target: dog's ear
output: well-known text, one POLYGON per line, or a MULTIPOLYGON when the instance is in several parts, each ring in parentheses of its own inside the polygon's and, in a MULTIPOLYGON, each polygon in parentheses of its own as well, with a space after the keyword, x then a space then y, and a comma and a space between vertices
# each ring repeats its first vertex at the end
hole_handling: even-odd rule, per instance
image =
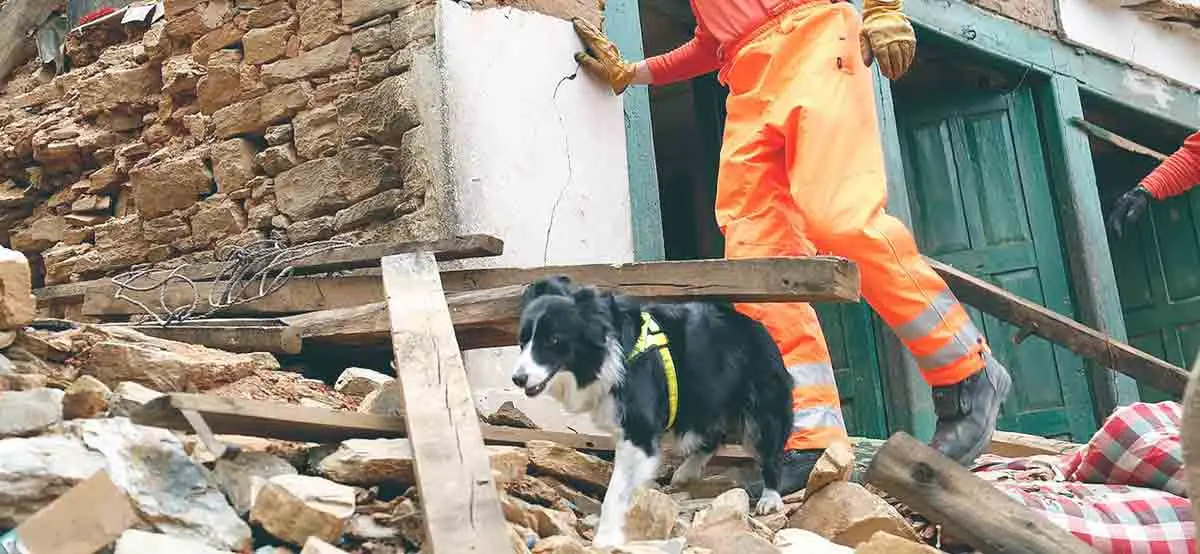
POLYGON ((587 286, 579 288, 573 292, 572 297, 577 305, 585 306, 594 305, 597 297, 597 290, 593 287, 587 286))
POLYGON ((557 275, 540 279, 527 286, 522 297, 522 306, 526 305, 533 300, 541 296, 551 295, 564 296, 571 296, 571 284, 569 278, 564 275, 557 275))

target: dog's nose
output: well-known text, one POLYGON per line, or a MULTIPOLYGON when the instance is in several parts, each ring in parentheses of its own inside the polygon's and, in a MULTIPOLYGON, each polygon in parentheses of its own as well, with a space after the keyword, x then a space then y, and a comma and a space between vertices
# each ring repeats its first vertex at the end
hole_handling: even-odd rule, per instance
POLYGON ((520 372, 513 375, 512 381, 516 386, 524 388, 528 380, 527 374, 523 372, 520 372))

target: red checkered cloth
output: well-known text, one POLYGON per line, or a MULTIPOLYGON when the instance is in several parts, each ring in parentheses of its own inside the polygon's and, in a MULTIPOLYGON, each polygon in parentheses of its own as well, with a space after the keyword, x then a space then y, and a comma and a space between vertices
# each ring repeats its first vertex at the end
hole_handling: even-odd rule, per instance
POLYGON ((1177 493, 1185 493, 1178 423, 1181 410, 1176 402, 1165 402, 1156 404, 1138 403, 1116 410, 1081 451, 1063 456, 1038 456, 1016 459, 987 456, 980 459, 973 471, 1022 504, 1104 553, 1115 554, 1193 554, 1196 547, 1196 536, 1190 500, 1177 493))

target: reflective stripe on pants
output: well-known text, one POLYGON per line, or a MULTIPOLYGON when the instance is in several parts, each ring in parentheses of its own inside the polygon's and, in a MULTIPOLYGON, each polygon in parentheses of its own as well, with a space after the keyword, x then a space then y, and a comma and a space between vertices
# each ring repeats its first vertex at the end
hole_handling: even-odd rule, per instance
MULTIPOLYGON (((883 157, 876 119, 872 78, 861 57, 858 38, 862 22, 851 3, 809 5, 778 18, 738 50, 721 74, 730 90, 717 186, 716 219, 726 239, 726 258, 811 255, 821 252, 847 257, 858 265, 864 298, 897 333, 916 358, 927 382, 932 385, 954 384, 982 369, 986 343, 943 281, 921 258, 910 230, 885 212, 886 192, 883 157)), ((814 311, 808 304, 737 304, 738 309, 763 323, 777 343, 793 376, 793 433, 787 448, 822 448, 846 435, 828 350, 814 311)))

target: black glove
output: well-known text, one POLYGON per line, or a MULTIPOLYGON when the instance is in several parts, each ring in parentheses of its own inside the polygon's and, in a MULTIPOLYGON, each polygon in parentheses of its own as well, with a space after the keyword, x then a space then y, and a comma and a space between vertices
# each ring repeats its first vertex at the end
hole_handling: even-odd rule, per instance
POLYGON ((1125 193, 1118 198, 1108 217, 1108 224, 1118 238, 1122 238, 1125 225, 1135 222, 1146 210, 1153 197, 1147 189, 1139 185, 1125 193))

